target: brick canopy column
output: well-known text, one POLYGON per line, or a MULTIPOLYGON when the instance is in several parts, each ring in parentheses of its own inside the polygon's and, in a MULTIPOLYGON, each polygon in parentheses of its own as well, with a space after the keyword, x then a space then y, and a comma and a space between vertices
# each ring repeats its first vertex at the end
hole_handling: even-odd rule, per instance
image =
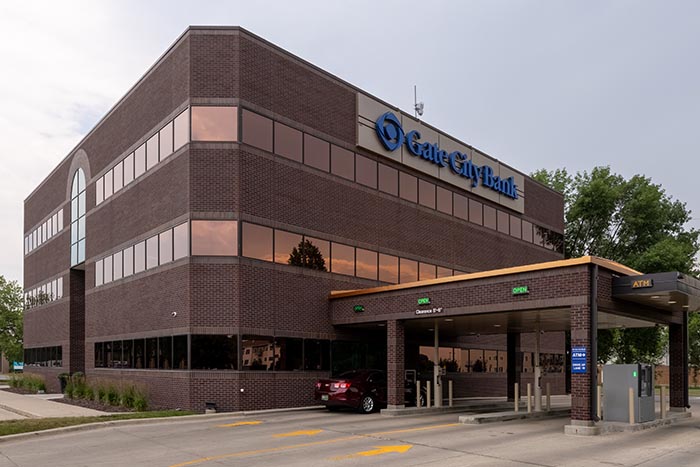
POLYGON ((404 407, 405 403, 404 398, 404 367, 405 345, 405 332, 403 323, 395 320, 387 321, 387 402, 388 408, 397 408, 404 407))
POLYGON ((591 372, 595 370, 595 365, 592 361, 591 342, 591 311, 589 305, 576 305, 571 307, 570 313, 571 325, 571 347, 582 347, 586 348, 587 360, 586 359, 587 371, 585 374, 571 374, 571 418, 573 424, 575 421, 586 422, 592 422, 592 407, 593 402, 591 392, 591 372))
POLYGON ((669 324, 669 372, 670 394, 670 406, 672 410, 680 411, 684 411, 688 404, 688 344, 687 313, 683 313, 683 324, 669 324))

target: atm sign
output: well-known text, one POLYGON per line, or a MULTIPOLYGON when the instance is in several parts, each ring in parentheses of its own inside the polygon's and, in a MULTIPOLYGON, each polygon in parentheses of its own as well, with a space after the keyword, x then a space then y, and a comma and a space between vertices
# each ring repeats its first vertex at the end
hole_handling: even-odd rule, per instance
POLYGON ((642 280, 634 280, 632 284, 632 288, 634 289, 641 288, 648 288, 653 287, 653 279, 644 279, 642 280))

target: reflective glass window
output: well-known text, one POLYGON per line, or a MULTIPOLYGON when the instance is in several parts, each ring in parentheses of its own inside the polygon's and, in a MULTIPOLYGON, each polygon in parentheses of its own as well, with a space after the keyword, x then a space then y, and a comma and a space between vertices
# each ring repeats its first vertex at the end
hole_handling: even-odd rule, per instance
MULTIPOLYGON (((191 110, 192 126, 192 131, 191 136, 193 141, 236 141, 238 133, 238 120, 236 107, 203 106, 193 106, 191 110)), ((244 111, 244 124, 243 129, 245 142, 246 128, 246 115, 247 111, 244 111)), ((270 145, 271 147, 272 133, 272 127, 270 122, 270 145)), ((176 121, 176 134, 177 132, 177 119, 176 121)))
POLYGON ((295 256, 294 253, 296 249, 296 256, 302 253, 298 250, 305 248, 301 245, 302 237, 301 235, 279 230, 275 230, 274 237, 275 235, 274 244, 275 262, 282 264, 289 264, 295 256))
POLYGON ((103 272, 104 283, 106 284, 112 282, 113 274, 112 257, 111 255, 104 258, 103 261, 104 269, 103 267, 104 273, 103 272))
POLYGON ((468 221, 468 202, 467 198, 454 192, 453 198, 454 200, 454 216, 468 221))
POLYGON ((331 272, 340 274, 351 275, 355 275, 355 266, 354 247, 333 242, 331 244, 331 272))
POLYGON ((103 177, 104 181, 104 198, 107 199, 112 196, 113 192, 113 173, 112 171, 108 171, 103 177))
POLYGON ((58 213, 57 213, 53 215, 53 223, 52 221, 53 229, 53 234, 56 235, 60 230, 58 222, 58 213))
POLYGON ((301 338, 281 337, 275 337, 275 364, 274 369, 277 371, 292 371, 303 370, 303 341, 301 338))
POLYGON ((123 273, 124 277, 128 277, 134 274, 134 258, 133 247, 128 247, 123 250, 123 273))
POLYGON ((103 202, 104 198, 104 189, 103 185, 104 183, 102 178, 99 178, 96 182, 96 205, 98 205, 103 202))
POLYGON ((269 152, 273 152, 273 124, 272 120, 256 113, 251 112, 247 110, 243 110, 242 117, 242 138, 245 143, 269 152))
POLYGON ((326 340, 308 339, 304 339, 304 370, 309 371, 328 371, 330 368, 330 341, 326 340))
POLYGON ((532 243, 533 241, 533 224, 527 221, 523 220, 522 223, 522 239, 525 241, 532 243))
POLYGON ((145 142, 135 150, 134 154, 135 174, 135 178, 137 178, 144 174, 146 170, 146 147, 145 142))
POLYGON ((437 276, 437 266, 421 262, 419 265, 419 280, 424 280, 435 279, 437 276))
POLYGON ((399 172, 399 183, 400 197, 404 199, 415 203, 418 199, 417 178, 404 172, 399 172))
POLYGON ((161 369, 168 370, 172 368, 172 336, 163 336, 158 338, 158 368, 161 369))
POLYGON ((469 218, 470 222, 480 225, 484 224, 483 223, 483 210, 482 212, 483 207, 482 203, 476 201, 469 198, 469 218))
POLYGON ((173 150, 173 126, 172 122, 170 122, 162 128, 159 133, 159 148, 160 160, 163 160, 167 157, 172 154, 173 150))
POLYGON ((166 231, 159 234, 159 264, 165 264, 173 260, 173 242, 172 231, 170 229, 166 231))
POLYGON ((59 299, 63 297, 63 278, 61 277, 60 276, 57 280, 57 298, 59 299))
POLYGON ((436 189, 435 185, 431 183, 421 179, 418 180, 419 190, 419 204, 430 208, 435 210, 436 202, 436 189))
POLYGON ((158 244, 158 235, 154 235, 156 236, 151 237, 146 240, 146 268, 149 269, 154 268, 158 266, 159 253, 158 244))
POLYGON ((173 230, 174 257, 172 258, 175 260, 188 256, 189 252, 188 224, 186 222, 177 226, 173 230))
POLYGON ((316 270, 327 271, 330 266, 330 242, 310 237, 305 237, 302 243, 293 249, 289 257, 288 264, 295 266, 303 267, 316 270))
POLYGON ((146 147, 146 170, 150 170, 152 168, 159 162, 159 151, 158 134, 156 134, 147 140, 146 147))
POLYGON ((521 219, 515 216, 511 215, 509 216, 510 224, 510 235, 516 238, 521 238, 521 234, 522 228, 521 219))
POLYGON ((122 189, 124 185, 123 174, 123 162, 119 162, 112 170, 113 174, 113 189, 114 193, 115 193, 122 189))
MULTIPOLYGON (((237 339, 237 335, 191 335, 191 369, 227 369, 234 370, 238 369, 237 339)), ((182 363, 181 359, 178 364, 182 363)))
POLYGON ((145 240, 134 245, 134 273, 136 274, 145 271, 146 267, 146 245, 145 240))
POLYGON ((122 343, 122 352, 123 368, 133 368, 134 363, 133 360, 133 340, 123 340, 122 343))
POLYGON ((238 253, 238 242, 237 221, 216 221, 195 220, 191 221, 192 255, 213 256, 236 256, 238 253))
POLYGON ((274 129, 275 153, 281 156, 298 162, 302 162, 303 140, 303 136, 302 132, 282 124, 275 122, 274 129))
POLYGON ((304 134, 304 164, 308 165, 327 172, 329 171, 329 150, 330 146, 329 143, 308 134, 304 134))
POLYGON ((381 281, 395 284, 399 282, 399 260, 396 256, 379 253, 379 280, 381 281))
POLYGON ((273 257, 272 253, 273 249, 273 230, 268 227, 247 223, 243 223, 242 228, 242 255, 250 258, 254 258, 266 261, 272 261, 273 257))
POLYGON ((181 335, 179 336, 173 336, 173 369, 185 370, 188 369, 187 357, 188 353, 187 348, 187 335, 181 335))
POLYGON ((331 173, 350 180, 354 180, 355 173, 355 165, 354 154, 353 152, 335 145, 331 145, 331 173))
POLYGON ((359 248, 356 248, 356 276, 373 280, 378 280, 378 256, 377 252, 372 251, 359 248))
POLYGON ((174 119, 174 146, 173 150, 176 151, 185 144, 189 142, 190 129, 189 118, 189 109, 185 109, 183 112, 174 119))
POLYGON ((113 254, 113 280, 120 280, 123 276, 123 260, 122 251, 113 254))
POLYGON ((398 196, 398 170, 394 169, 383 164, 379 164, 378 176, 379 182, 379 190, 392 195, 398 196))
POLYGON ((104 350, 103 343, 95 343, 94 346, 94 364, 95 368, 101 368, 105 366, 104 363, 104 350))
POLYGON ((99 286, 103 284, 103 260, 99 260, 95 262, 95 287, 99 286))
POLYGON ((145 367, 148 369, 158 369, 158 338, 146 338, 145 341, 145 367))
POLYGON ((274 342, 272 337, 268 336, 244 335, 241 340, 241 350, 242 370, 272 370, 274 367, 274 342))
POLYGON ((132 153, 124 159, 124 185, 126 186, 134 180, 134 154, 132 153))
POLYGON ((63 230, 63 209, 60 209, 58 213, 58 226, 59 231, 62 230, 63 230))
POLYGON ((533 233, 533 243, 539 246, 544 246, 543 229, 542 227, 535 225, 534 224, 533 233))
POLYGON ((141 369, 145 368, 146 364, 145 353, 145 339, 133 339, 133 350, 134 368, 141 369))
POLYGON ((71 243, 70 247, 71 263, 72 267, 85 261, 85 216, 86 210, 85 201, 86 197, 85 188, 85 177, 82 169, 78 169, 75 173, 72 181, 71 194, 71 243))
POLYGON ((400 276, 399 283, 413 282, 418 280, 418 262, 404 258, 400 258, 399 266, 400 276))
POLYGON ((453 275, 453 273, 452 269, 439 266, 437 268, 437 276, 438 278, 449 277, 453 275))
POLYGON ((510 221, 508 213, 497 209, 497 227, 499 232, 506 234, 510 234, 510 221))
POLYGON ((452 200, 452 192, 441 187, 437 187, 437 209, 441 212, 451 215, 453 211, 452 200))
POLYGON ((356 181, 361 184, 373 188, 377 188, 377 162, 361 155, 356 155, 356 181))

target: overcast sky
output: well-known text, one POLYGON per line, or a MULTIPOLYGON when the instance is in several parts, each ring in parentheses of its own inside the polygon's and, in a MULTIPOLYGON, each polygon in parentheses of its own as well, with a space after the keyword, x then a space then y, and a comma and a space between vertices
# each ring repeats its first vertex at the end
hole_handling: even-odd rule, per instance
POLYGON ((419 99, 425 102, 424 120, 526 173, 542 168, 564 167, 573 172, 607 164, 627 178, 640 172, 663 186, 670 195, 685 202, 700 219, 700 197, 696 196, 700 125, 700 2, 694 1, 421 1, 201 1, 65 1, 0 3, 0 205, 3 215, 0 233, 0 274, 22 282, 23 200, 189 25, 240 25, 384 100, 410 111, 413 105, 413 84, 418 86, 419 99))

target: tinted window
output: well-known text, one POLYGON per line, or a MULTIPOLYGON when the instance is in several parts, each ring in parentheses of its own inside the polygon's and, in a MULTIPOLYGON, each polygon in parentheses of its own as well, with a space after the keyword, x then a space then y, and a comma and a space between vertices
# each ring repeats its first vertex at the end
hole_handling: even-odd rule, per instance
POLYGON ((452 192, 441 187, 437 187, 437 209, 442 212, 447 214, 452 215, 452 192))
POLYGON ((191 369, 230 369, 235 370, 238 368, 237 339, 237 335, 191 335, 191 356, 192 360, 191 365, 191 369))
POLYGON ((173 339, 173 368, 183 370, 188 369, 187 356, 187 335, 182 335, 180 336, 175 336, 173 339))
POLYGON ((298 162, 302 162, 302 153, 303 137, 301 132, 285 125, 275 122, 274 127, 275 153, 279 155, 298 162))
POLYGON ((146 268, 149 269, 154 268, 158 266, 158 236, 156 235, 146 240, 146 268))
POLYGON ((122 189, 124 184, 123 175, 123 162, 119 162, 112 170, 113 174, 113 192, 115 193, 122 189))
POLYGON ((118 280, 123 277, 122 254, 122 250, 113 255, 113 280, 118 280))
POLYGON ((145 339, 134 339, 133 344, 134 364, 134 368, 140 369, 145 368, 146 364, 145 357, 145 339))
POLYGON ((379 255, 379 280, 385 282, 394 283, 394 284, 399 282, 399 264, 398 257, 390 255, 386 255, 381 253, 379 255))
MULTIPOLYGON (((109 198, 113 193, 113 173, 114 172, 110 171, 105 174, 103 178, 104 180, 104 195, 105 199, 109 198)), ((73 208, 72 207, 72 212, 74 212, 73 208)), ((74 214, 72 216, 74 219, 74 214)))
POLYGON ((102 260, 98 260, 95 264, 95 286, 99 286, 103 284, 103 262, 102 260))
POLYGON ((400 197, 406 200, 413 202, 417 202, 418 197, 417 186, 417 181, 416 177, 410 175, 400 171, 399 176, 399 183, 400 197))
POLYGON ((528 242, 532 243, 533 241, 533 224, 527 221, 523 220, 522 223, 522 239, 528 242))
POLYGON ((133 247, 129 247, 123 250, 123 265, 124 277, 128 277, 134 273, 134 266, 133 247))
POLYGON ((375 252, 358 248, 356 250, 356 276, 377 281, 378 275, 378 254, 375 252))
POLYGON ((354 248, 350 246, 332 242, 331 249, 331 272, 348 275, 355 275, 355 267, 354 248))
POLYGON ((247 336, 243 335, 241 341, 241 350, 242 370, 272 370, 274 366, 274 345, 273 338, 268 336, 247 336))
POLYGON ((244 109, 242 118, 243 122, 242 137, 244 142, 269 152, 273 151, 273 124, 271 119, 262 116, 244 109))
MULTIPOLYGON (((104 187, 103 178, 101 178, 96 181, 96 205, 100 204, 104 199, 104 187)), ((25 247, 25 251, 26 253, 26 249, 25 247)))
POLYGON ((138 273, 144 271, 146 267, 146 245, 145 241, 138 243, 134 246, 134 273, 138 273))
POLYGON ((122 343, 122 350, 123 368, 133 368, 134 363, 133 362, 133 340, 123 340, 122 343))
POLYGON ((132 153, 124 159, 124 184, 125 186, 133 181, 134 177, 134 154, 132 153))
POLYGON ((147 145, 143 144, 137 148, 134 154, 135 174, 135 179, 144 174, 146 170, 146 146, 147 145))
POLYGON ((419 280, 423 280, 434 279, 437 277, 437 269, 435 265, 428 264, 420 262, 419 267, 419 280))
POLYGON ((155 166, 159 161, 159 154, 158 133, 149 138, 146 145, 146 154, 147 164, 146 169, 149 170, 155 166))
POLYGON ((377 188, 377 162, 361 155, 356 155, 356 181, 359 183, 372 188, 377 188))
POLYGON ((217 256, 234 256, 238 254, 237 239, 237 221, 210 221, 194 220, 191 222, 192 236, 192 255, 217 256))
POLYGON ((113 273, 112 260, 112 256, 108 256, 103 259, 104 271, 103 275, 105 284, 112 282, 113 273))
POLYGON ((303 341, 301 338, 275 337, 275 364, 274 369, 280 371, 289 371, 302 370, 304 366, 303 363, 303 341))
MULTIPOLYGON (((314 269, 324 270, 325 271, 330 269, 330 242, 312 237, 305 237, 304 241, 310 245, 310 250, 307 254, 307 261, 310 261, 314 269), (317 254, 320 257, 314 258, 317 254), (323 266, 318 267, 322 262, 323 266)), ((302 264, 294 264, 295 265, 304 265, 302 264)), ((294 262, 290 262, 291 265, 294 262)))
POLYGON ((510 217, 509 215, 510 223, 510 235, 517 238, 521 238, 521 234, 522 226, 520 218, 511 215, 510 217))
POLYGON ((283 264, 289 264, 294 249, 298 249, 302 240, 302 235, 291 233, 279 230, 275 230, 275 262, 283 264))
POLYGON ((483 225, 483 220, 482 203, 469 199, 469 220, 474 223, 479 225, 483 225))
POLYGON ((172 336, 166 336, 164 337, 158 337, 158 368, 167 370, 172 368, 172 336))
POLYGON ((273 231, 271 228, 253 224, 243 223, 242 240, 242 255, 247 257, 254 258, 266 261, 273 261, 272 251, 273 245, 273 231))
POLYGON ((174 235, 174 260, 176 260, 188 256, 189 247, 188 230, 188 225, 186 222, 177 226, 173 229, 174 235))
POLYGON ((510 222, 509 215, 505 212, 498 210, 497 213, 497 219, 498 231, 505 234, 510 234, 510 222))
POLYGON ((329 143, 326 142, 320 139, 304 133, 304 162, 305 164, 327 172, 329 171, 329 143))
POLYGON ((172 122, 171 122, 161 129, 159 133, 160 155, 160 160, 162 160, 169 156, 173 151, 173 126, 172 122))
POLYGON ((497 226, 496 209, 490 206, 484 205, 483 208, 483 225, 491 229, 496 230, 497 226))
POLYGON ((454 216, 468 221, 468 202, 467 198, 454 192, 454 216))
POLYGON ((176 117, 174 121, 174 149, 175 151, 188 142, 189 142, 190 127, 189 122, 189 109, 187 109, 176 117))
POLYGON ((379 190, 398 197, 398 172, 397 170, 382 164, 379 164, 379 168, 378 172, 379 176, 379 190))
POLYGON ((452 269, 442 267, 438 266, 437 269, 437 277, 439 278, 448 277, 452 276, 453 272, 452 269))
POLYGON ((308 371, 328 371, 330 368, 330 342, 326 340, 304 339, 304 356, 305 360, 304 369, 308 371))
POLYGON ((436 203, 435 185, 426 181, 419 179, 418 183, 419 185, 419 203, 424 206, 435 209, 436 203))
POLYGON ((172 230, 167 230, 159 235, 159 264, 164 264, 173 261, 173 245, 172 230))
POLYGON ((158 369, 158 338, 146 338, 145 359, 145 367, 149 369, 158 369))
POLYGON ((400 272, 400 283, 413 282, 418 280, 418 262, 404 258, 400 258, 399 270, 400 272))
POLYGON ((354 153, 352 152, 331 144, 331 172, 334 174, 350 180, 354 180, 355 163, 354 158, 354 153))

